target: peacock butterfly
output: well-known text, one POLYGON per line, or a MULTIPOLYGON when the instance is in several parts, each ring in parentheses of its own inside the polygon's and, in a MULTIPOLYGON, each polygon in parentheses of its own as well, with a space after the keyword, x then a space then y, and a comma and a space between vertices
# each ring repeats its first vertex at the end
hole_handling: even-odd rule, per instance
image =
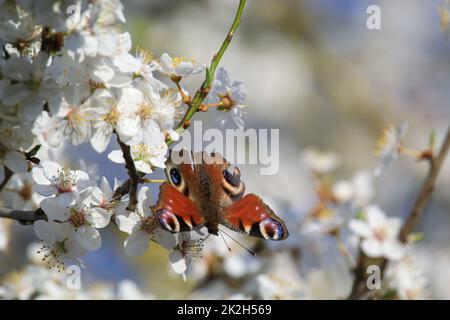
POLYGON ((252 236, 269 240, 282 240, 288 237, 288 231, 283 221, 255 194, 248 194, 244 196, 245 187, 240 178, 240 171, 236 166, 232 173, 227 169, 231 166, 219 153, 208 154, 204 152, 190 153, 183 151, 176 156, 184 161, 173 161, 174 153, 169 156, 165 171, 168 180, 160 186, 159 200, 152 209, 162 228, 172 233, 191 231, 206 227, 210 234, 218 235, 220 224, 235 231, 252 236))

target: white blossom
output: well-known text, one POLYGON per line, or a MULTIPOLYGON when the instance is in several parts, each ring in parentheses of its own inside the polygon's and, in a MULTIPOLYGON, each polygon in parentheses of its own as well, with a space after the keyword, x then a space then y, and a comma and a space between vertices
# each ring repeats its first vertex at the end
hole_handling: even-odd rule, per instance
POLYGON ((398 157, 400 149, 406 136, 408 129, 408 123, 403 121, 397 129, 392 124, 384 130, 381 136, 378 141, 376 151, 375 150, 376 155, 380 157, 382 162, 380 166, 375 170, 375 175, 380 175, 385 168, 394 160, 398 157))
POLYGON ((244 121, 242 118, 244 114, 243 108, 246 106, 243 104, 246 98, 247 91, 243 83, 238 81, 231 81, 231 80, 227 72, 223 68, 219 68, 216 73, 216 75, 211 92, 208 94, 207 103, 215 103, 222 102, 217 109, 224 112, 218 119, 219 123, 222 127, 225 125, 229 118, 242 130, 244 127, 244 121))
POLYGON ((417 300, 425 299, 429 297, 428 286, 428 281, 425 277, 422 270, 417 264, 412 257, 408 255, 401 260, 396 262, 390 263, 386 271, 386 277, 391 288, 395 289, 396 292, 400 299, 417 300))
POLYGON ((4 192, 3 197, 4 202, 8 204, 12 209, 29 211, 36 210, 39 206, 43 198, 43 197, 36 193, 34 189, 34 181, 30 173, 26 173, 24 174, 14 174, 11 178, 7 186, 3 191, 4 192))
POLYGON ((193 74, 201 73, 204 69, 204 65, 197 66, 191 61, 186 61, 185 59, 178 57, 171 57, 169 54, 165 53, 161 55, 158 65, 157 63, 158 71, 159 71, 171 77, 187 77, 193 74))
POLYGON ((404 247, 398 239, 398 234, 401 227, 401 219, 394 217, 386 217, 385 213, 377 206, 369 206, 365 212, 366 220, 358 220, 354 219, 349 222, 349 227, 354 233, 362 238, 361 247, 364 253, 370 257, 384 257, 391 260, 399 260, 404 254, 404 247))
POLYGON ((176 244, 175 236, 159 227, 159 222, 157 222, 150 208, 151 200, 151 192, 149 188, 144 186, 139 191, 136 212, 128 212, 124 206, 117 208, 116 218, 116 222, 120 230, 129 234, 124 244, 125 253, 131 256, 137 256, 141 255, 147 251, 150 241, 153 240, 168 249, 174 248, 176 244))
POLYGON ((84 250, 76 239, 74 230, 68 223, 59 223, 51 221, 41 221, 43 220, 34 222, 34 230, 38 238, 44 242, 38 253, 43 255, 43 259, 47 262, 49 266, 60 269, 64 267, 67 262, 73 260, 77 261, 78 258, 84 255, 86 251, 84 250))
MULTIPOLYGON (((165 168, 166 155, 167 151, 167 145, 151 146, 142 143, 138 145, 131 145, 130 150, 131 156, 135 164, 137 170, 141 172, 149 174, 153 172, 153 167, 165 168)), ((108 154, 108 158, 112 161, 116 163, 124 164, 125 162, 122 151, 120 150, 115 150, 108 154)))
POLYGON ((95 251, 101 247, 101 237, 98 229, 106 227, 108 225, 111 216, 109 211, 101 206, 92 206, 91 195, 91 190, 87 190, 77 195, 76 194, 75 203, 66 207, 61 207, 57 204, 52 202, 43 202, 41 206, 48 218, 71 226, 75 232, 75 237, 82 248, 88 251, 95 251))
POLYGON ((340 166, 341 161, 339 157, 335 153, 331 152, 320 151, 315 149, 307 149, 302 155, 302 159, 305 163, 308 166, 315 172, 321 174, 325 174, 336 169, 336 168, 340 166))
POLYGON ((95 185, 95 182, 91 181, 86 173, 80 170, 72 170, 62 167, 53 161, 43 160, 40 165, 33 168, 32 173, 33 178, 36 184, 35 189, 37 193, 47 198, 42 201, 45 203, 52 202, 64 208, 70 205, 74 202, 77 193, 95 185))
POLYGON ((200 260, 202 257, 203 239, 192 239, 189 232, 180 232, 178 236, 177 246, 170 251, 169 256, 169 261, 172 268, 175 273, 183 275, 182 276, 185 282, 186 280, 186 272, 188 267, 192 260, 200 260))

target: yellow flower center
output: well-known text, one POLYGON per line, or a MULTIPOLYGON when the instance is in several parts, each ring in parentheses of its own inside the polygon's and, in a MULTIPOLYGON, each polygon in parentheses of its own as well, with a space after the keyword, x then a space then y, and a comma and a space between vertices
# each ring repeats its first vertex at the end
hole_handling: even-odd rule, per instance
POLYGON ((112 107, 109 113, 104 116, 103 116, 102 120, 106 122, 111 124, 115 124, 117 121, 119 117, 120 113, 115 105, 114 107, 112 107))
POLYGON ((153 107, 151 104, 144 102, 139 106, 138 113, 138 114, 141 119, 142 120, 150 119, 153 112, 153 107))

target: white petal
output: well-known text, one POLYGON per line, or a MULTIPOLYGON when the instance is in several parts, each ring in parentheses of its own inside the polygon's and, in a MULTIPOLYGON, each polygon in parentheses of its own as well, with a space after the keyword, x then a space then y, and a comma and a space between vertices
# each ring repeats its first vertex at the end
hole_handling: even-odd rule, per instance
POLYGON ((139 229, 141 227, 138 225, 136 226, 135 226, 129 237, 126 239, 124 247, 125 253, 130 256, 139 256, 143 254, 147 251, 150 239, 149 235, 139 229))
POLYGON ((121 164, 125 163, 125 161, 123 157, 123 154, 121 150, 113 150, 108 154, 108 158, 113 162, 121 164))
POLYGON ((33 179, 37 184, 44 185, 50 185, 51 183, 51 181, 46 177, 44 173, 44 169, 41 167, 34 167, 32 170, 32 175, 33 179))
POLYGON ((165 248, 169 250, 174 248, 176 246, 177 242, 176 235, 169 232, 160 228, 154 230, 153 235, 153 239, 159 244, 165 248))
POLYGON ((167 53, 163 53, 160 58, 160 65, 165 73, 174 73, 174 71, 172 59, 167 53))
POLYGON ((152 197, 151 196, 151 191, 149 187, 145 186, 144 186, 139 190, 138 197, 138 208, 141 214, 142 213, 143 213, 145 207, 150 206, 152 197))
POLYGON ((172 250, 169 255, 169 261, 172 268, 177 274, 183 274, 187 269, 186 261, 185 260, 180 250, 172 250))
POLYGON ((402 258, 404 256, 405 252, 405 248, 397 239, 390 241, 386 241, 383 245, 384 256, 390 260, 398 260, 402 258))
POLYGON ((90 226, 82 226, 77 230, 76 235, 76 237, 82 248, 89 251, 93 251, 98 250, 101 246, 101 238, 100 234, 98 230, 90 226))
POLYGON ((181 63, 177 65, 175 69, 175 73, 180 76, 184 77, 188 76, 193 73, 194 69, 192 63, 188 62, 181 62, 181 63))
POLYGON ((390 236, 395 237, 397 237, 402 225, 402 220, 401 218, 393 217, 387 219, 387 228, 390 236))
POLYGON ((7 151, 5 155, 3 161, 4 161, 4 165, 7 167, 12 171, 16 173, 26 173, 28 169, 28 163, 26 159, 24 154, 16 151, 7 151))
POLYGON ((370 228, 368 224, 366 222, 359 220, 351 220, 348 225, 349 225, 350 230, 357 235, 363 237, 370 237, 372 233, 370 228))
POLYGON ((43 200, 41 203, 41 207, 44 212, 45 212, 49 219, 61 221, 66 221, 69 217, 68 213, 68 209, 60 206, 58 204, 56 198, 48 198, 43 200))
POLYGON ((62 169, 60 165, 52 161, 46 160, 45 160, 41 162, 41 165, 44 170, 44 173, 45 175, 48 180, 53 181, 58 175, 60 170, 62 169))
POLYGON ((66 193, 61 193, 59 194, 54 198, 51 199, 55 199, 57 204, 61 207, 64 208, 66 208, 74 204, 76 199, 75 193, 71 192, 64 192, 66 193))
POLYGON ((85 172, 81 170, 75 170, 74 173, 74 180, 77 181, 83 180, 87 180, 89 179, 89 175, 85 172))
POLYGON ((89 211, 90 217, 89 222, 93 224, 94 227, 98 228, 102 228, 106 227, 109 223, 111 215, 110 214, 106 209, 100 208, 94 208, 90 210, 89 211))
POLYGON ((99 46, 98 51, 100 55, 111 57, 114 55, 117 50, 118 40, 117 42, 117 34, 113 32, 106 32, 99 35, 98 36, 99 46))
POLYGON ((109 144, 110 141, 112 136, 113 128, 112 126, 106 123, 104 124, 106 125, 98 126, 90 141, 92 146, 96 151, 100 153, 104 152, 109 144))
POLYGON ((104 201, 105 197, 101 189, 100 188, 95 186, 92 190, 90 194, 90 198, 92 205, 99 207, 101 207, 104 201))
POLYGON ((153 171, 150 165, 143 161, 136 161, 135 164, 136 169, 141 172, 149 174, 153 172, 153 171))
POLYGON ((100 184, 101 189, 103 192, 106 198, 110 199, 113 195, 113 189, 112 189, 110 184, 106 177, 102 177, 101 182, 101 186, 100 184))
MULTIPOLYGON (((125 213, 117 212, 116 211, 116 215, 115 219, 118 226, 120 230, 129 234, 131 234, 133 230, 133 229, 140 221, 140 217, 136 213, 132 212, 127 216, 125 213)), ((123 204, 123 208, 127 207, 123 204)))
POLYGON ((34 226, 34 230, 37 237, 37 238, 46 242, 51 243, 55 241, 54 233, 52 227, 55 225, 51 222, 49 222, 41 220, 40 221, 36 221, 33 226, 34 226))
POLYGON ((173 141, 178 141, 180 137, 179 133, 172 129, 170 129, 169 128, 168 133, 170 137, 173 141))
POLYGON ((40 195, 47 197, 55 195, 58 193, 58 190, 56 186, 52 185, 39 185, 39 184, 34 186, 34 191, 35 191, 40 195))
POLYGON ((386 222, 386 216, 384 212, 377 206, 370 206, 367 210, 367 219, 369 224, 373 227, 378 228, 384 226, 386 222))
POLYGON ((113 66, 104 59, 103 59, 95 65, 95 69, 92 70, 92 75, 93 79, 99 82, 104 82, 106 83, 113 78, 115 73, 114 74, 113 66))
MULTIPOLYGON (((119 118, 116 124, 116 130, 119 135, 120 139, 124 142, 126 142, 135 139, 135 136, 139 134, 141 135, 139 121, 140 120, 136 117, 132 117, 124 116, 123 117, 119 117, 119 118)), ((140 138, 136 140, 140 140, 142 138, 140 138)))
POLYGON ((67 256, 72 257, 70 258, 75 259, 82 256, 86 254, 86 250, 82 248, 75 236, 72 236, 68 238, 66 242, 67 256))
POLYGON ((120 56, 113 61, 114 65, 117 66, 120 71, 126 73, 133 73, 139 70, 141 66, 140 62, 132 55, 128 53, 127 53, 120 56))
POLYGON ((94 180, 90 180, 82 179, 83 180, 78 180, 76 184, 76 188, 78 192, 80 192, 89 188, 95 187, 96 183, 94 180))
POLYGON ((374 239, 366 239, 362 242, 361 247, 362 249, 365 254, 370 257, 379 257, 383 255, 383 249, 382 244, 378 241, 374 239))

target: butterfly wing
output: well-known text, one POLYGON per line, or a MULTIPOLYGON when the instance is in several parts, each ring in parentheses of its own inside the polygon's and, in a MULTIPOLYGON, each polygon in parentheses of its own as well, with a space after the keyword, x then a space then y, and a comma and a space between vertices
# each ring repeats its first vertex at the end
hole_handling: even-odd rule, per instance
POLYGON ((194 202, 182 193, 176 188, 167 182, 160 185, 160 193, 158 202, 152 209, 162 228, 172 233, 189 231, 201 228, 205 223, 204 217, 199 212, 194 202))
POLYGON ((225 213, 224 213, 220 223, 229 228, 235 231, 247 234, 252 236, 269 240, 283 240, 287 238, 289 234, 287 229, 282 219, 275 215, 271 208, 266 204, 255 194, 247 194, 243 198, 224 209, 225 213))

